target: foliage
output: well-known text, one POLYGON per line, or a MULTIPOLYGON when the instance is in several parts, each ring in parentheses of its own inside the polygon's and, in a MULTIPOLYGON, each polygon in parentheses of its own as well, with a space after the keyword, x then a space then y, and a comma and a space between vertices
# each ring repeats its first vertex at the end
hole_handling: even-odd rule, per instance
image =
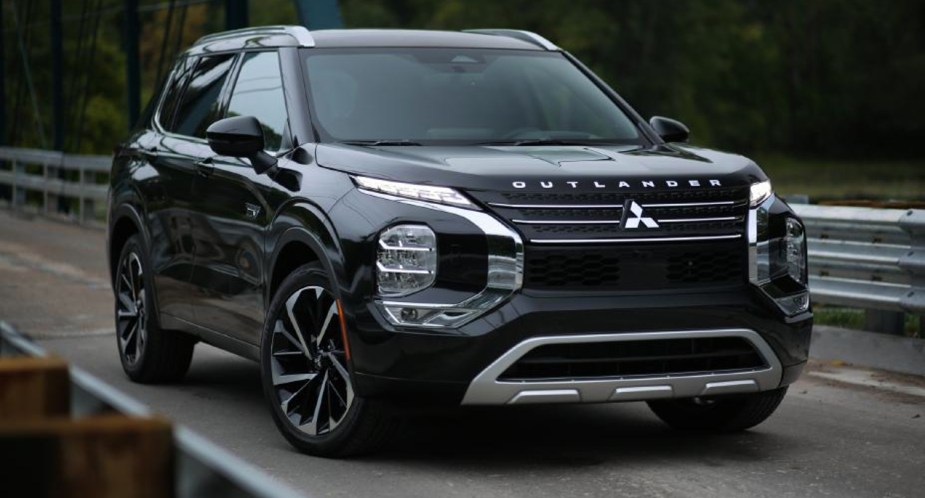
MULTIPOLYGON (((837 160, 898 159, 922 165, 918 142, 925 134, 925 100, 917 94, 925 85, 925 2, 918 0, 580 0, 340 0, 347 27, 395 27, 452 30, 481 27, 523 28, 541 33, 580 58, 646 116, 665 115, 685 121, 692 129, 695 143, 760 155, 790 155, 837 160)), ((106 154, 128 127, 125 116, 125 59, 122 49, 123 3, 119 0, 63 1, 68 150, 106 154), (99 25, 96 47, 90 58, 90 34, 97 18, 99 25)), ((44 1, 2 0, 7 126, 4 141, 21 146, 49 146, 51 141, 51 64, 48 3, 44 1), (34 107, 26 82, 20 43, 22 39, 36 94, 34 107)), ((203 34, 224 29, 224 1, 217 0, 176 8, 171 16, 163 0, 142 0, 140 49, 143 74, 143 100, 150 99, 177 52, 203 34)), ((250 0, 251 24, 297 23, 293 0, 250 0)), ((921 182, 921 169, 907 170, 921 182)))

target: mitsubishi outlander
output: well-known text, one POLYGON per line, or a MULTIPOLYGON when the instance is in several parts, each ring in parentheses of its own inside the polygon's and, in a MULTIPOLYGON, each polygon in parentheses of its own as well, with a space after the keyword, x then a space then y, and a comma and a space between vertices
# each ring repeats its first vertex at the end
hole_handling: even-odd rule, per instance
POLYGON ((309 30, 296 26, 272 26, 204 36, 180 56, 134 132, 115 151, 111 177, 108 248, 114 294, 118 349, 125 372, 138 383, 176 381, 186 373, 198 340, 260 362, 264 394, 275 424, 290 443, 311 455, 344 456, 374 449, 394 430, 398 409, 438 405, 503 405, 645 401, 660 419, 679 430, 740 431, 769 418, 805 365, 813 320, 808 293, 804 226, 754 162, 743 156, 687 145, 688 128, 666 117, 643 120, 618 94, 571 55, 537 34, 500 28, 457 32, 397 30, 309 30))

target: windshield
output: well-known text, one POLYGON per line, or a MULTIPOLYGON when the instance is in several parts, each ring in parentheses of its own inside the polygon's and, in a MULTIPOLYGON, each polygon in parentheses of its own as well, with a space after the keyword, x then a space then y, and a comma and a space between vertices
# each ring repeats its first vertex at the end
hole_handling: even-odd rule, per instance
POLYGON ((325 141, 372 143, 384 145, 417 145, 492 143, 520 145, 550 143, 643 143, 637 127, 616 103, 561 53, 513 50, 426 48, 345 49, 304 49, 311 107, 320 133, 325 141))

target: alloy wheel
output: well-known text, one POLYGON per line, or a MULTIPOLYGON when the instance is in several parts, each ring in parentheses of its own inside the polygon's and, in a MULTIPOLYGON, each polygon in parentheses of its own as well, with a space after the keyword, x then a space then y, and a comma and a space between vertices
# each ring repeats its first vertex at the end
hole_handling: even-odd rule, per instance
POLYGON ((116 314, 117 333, 120 351, 126 363, 130 365, 135 365, 143 355, 145 345, 147 340, 145 298, 144 270, 139 257, 135 252, 130 252, 123 260, 119 270, 116 293, 117 297, 116 314))
POLYGON ((311 436, 319 436, 333 431, 346 417, 354 401, 354 391, 347 368, 346 355, 340 328, 340 311, 335 298, 329 291, 319 286, 308 286, 297 291, 290 296, 274 321, 270 351, 270 365, 273 388, 281 411, 292 426, 311 436))

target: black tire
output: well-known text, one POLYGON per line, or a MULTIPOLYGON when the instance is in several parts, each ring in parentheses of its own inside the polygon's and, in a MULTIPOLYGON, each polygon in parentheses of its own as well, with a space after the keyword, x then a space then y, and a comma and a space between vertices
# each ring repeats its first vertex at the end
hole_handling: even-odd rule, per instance
POLYGON ((379 403, 353 394, 353 382, 341 332, 340 311, 328 276, 319 264, 308 264, 298 268, 285 278, 276 292, 269 308, 261 342, 260 360, 263 390, 274 421, 282 435, 297 449, 311 455, 336 458, 362 454, 380 447, 397 429, 398 419, 379 403))
POLYGON ((755 393, 704 398, 658 400, 648 401, 649 408, 664 422, 674 429, 692 431, 723 432, 733 432, 744 431, 765 421, 779 406, 787 391, 787 386, 773 390, 755 393))
POLYGON ((196 339, 178 331, 162 330, 159 325, 152 290, 152 277, 150 273, 147 255, 141 237, 137 234, 130 237, 122 248, 116 268, 114 284, 116 335, 119 354, 124 371, 131 380, 140 383, 155 383, 174 382, 183 378, 189 368, 196 339))

